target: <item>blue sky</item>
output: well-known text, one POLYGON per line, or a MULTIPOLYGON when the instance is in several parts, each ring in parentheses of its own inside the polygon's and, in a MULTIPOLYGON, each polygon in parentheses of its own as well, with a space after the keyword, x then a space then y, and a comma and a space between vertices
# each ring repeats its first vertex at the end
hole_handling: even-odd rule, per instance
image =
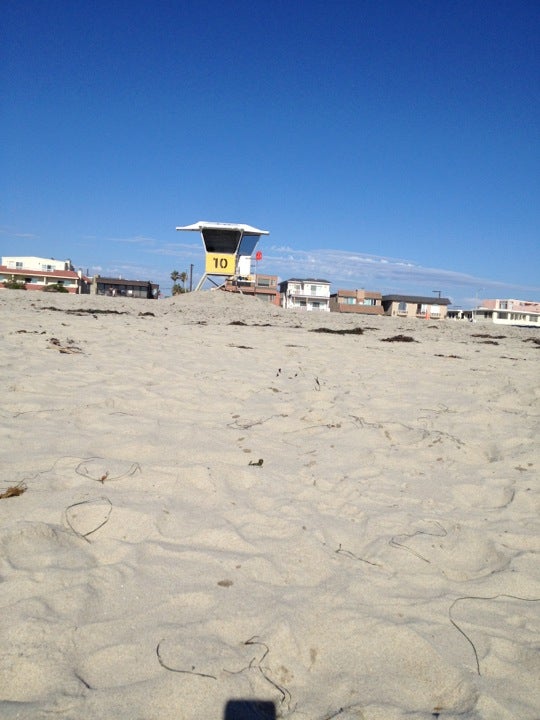
POLYGON ((257 246, 264 253, 258 271, 289 277, 320 277, 331 281, 333 286, 430 295, 436 289, 460 306, 471 306, 476 296, 540 299, 540 2, 509 0, 345 0, 338 2, 279 0, 152 0, 63 1, 3 0, 0 61, 1 97, 0 254, 69 258, 86 272, 159 282, 167 293, 172 270, 194 270, 195 279, 203 272, 204 251, 198 233, 175 233, 175 227, 203 220, 247 223, 271 231, 257 246))

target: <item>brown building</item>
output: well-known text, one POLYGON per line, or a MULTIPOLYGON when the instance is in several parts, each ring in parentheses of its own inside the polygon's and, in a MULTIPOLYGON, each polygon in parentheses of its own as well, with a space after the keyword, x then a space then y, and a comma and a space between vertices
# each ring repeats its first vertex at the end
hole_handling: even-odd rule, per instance
POLYGON ((280 302, 280 297, 277 283, 278 277, 273 275, 256 274, 248 276, 244 278, 228 278, 222 288, 224 291, 241 293, 273 304, 279 306, 280 302))
POLYGON ((330 295, 330 311, 334 312, 366 314, 373 315, 383 315, 382 298, 381 293, 374 291, 368 291, 361 288, 356 290, 340 290, 330 295))

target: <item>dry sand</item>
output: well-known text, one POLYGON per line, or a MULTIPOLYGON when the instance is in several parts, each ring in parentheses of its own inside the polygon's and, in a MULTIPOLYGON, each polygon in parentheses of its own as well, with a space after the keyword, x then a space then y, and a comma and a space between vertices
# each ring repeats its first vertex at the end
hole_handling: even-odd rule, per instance
POLYGON ((447 321, 442 323, 284 311, 250 299, 213 291, 158 302, 3 291, 0 295, 2 380, 0 493, 21 483, 23 495, 0 499, 0 718, 183 720, 221 718, 230 698, 273 700, 279 717, 306 720, 536 719, 540 718, 540 537, 538 472, 539 334, 532 330, 447 321), (365 328, 364 334, 315 333, 316 328, 365 328), (418 342, 381 342, 398 334, 413 336, 418 342))

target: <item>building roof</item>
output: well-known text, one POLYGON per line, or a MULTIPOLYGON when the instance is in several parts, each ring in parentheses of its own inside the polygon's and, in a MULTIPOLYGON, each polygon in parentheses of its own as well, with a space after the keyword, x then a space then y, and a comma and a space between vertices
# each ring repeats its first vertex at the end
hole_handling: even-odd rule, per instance
POLYGON ((308 278, 292 278, 282 281, 280 285, 293 282, 306 283, 306 282, 311 283, 322 283, 330 285, 330 281, 322 279, 308 278))
POLYGON ((450 299, 441 297, 433 297, 405 295, 393 294, 388 295, 382 295, 382 302, 401 302, 436 305, 448 305, 451 303, 450 299))
POLYGON ((133 280, 118 278, 109 278, 100 276, 96 276, 96 283, 102 283, 112 285, 119 285, 139 287, 147 287, 149 283, 153 286, 157 287, 157 284, 150 281, 145 281, 133 280))
MULTIPOLYGON (((25 262, 34 261, 41 264, 49 263, 53 262, 57 265, 62 265, 64 270, 66 265, 70 268, 72 268, 72 263, 70 259, 63 260, 59 259, 33 256, 2 256, 0 265, 7 265, 6 261, 17 262, 25 262)), ((29 268, 34 266, 25 264, 24 267, 29 268)))
POLYGON ((252 226, 246 224, 219 222, 199 221, 191 225, 183 226, 177 226, 176 231, 201 231, 204 229, 214 229, 223 230, 240 231, 245 235, 269 235, 269 231, 258 229, 252 226))
POLYGON ((351 297, 356 298, 359 292, 364 294, 362 295, 367 299, 379 299, 382 297, 380 292, 376 291, 362 290, 355 290, 339 289, 336 293, 332 293, 330 297, 351 297))

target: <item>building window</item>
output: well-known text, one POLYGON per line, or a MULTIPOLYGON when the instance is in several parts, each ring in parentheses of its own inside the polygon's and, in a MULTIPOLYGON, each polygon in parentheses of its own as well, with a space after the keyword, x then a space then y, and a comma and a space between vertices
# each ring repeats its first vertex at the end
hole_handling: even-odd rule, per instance
POLYGON ((30 277, 26 277, 24 280, 25 283, 32 283, 32 278, 30 277))
POLYGON ((374 306, 376 303, 377 302, 373 299, 368 298, 364 298, 363 303, 364 306, 374 306))
POLYGON ((345 303, 345 304, 352 305, 356 304, 356 299, 353 297, 348 297, 344 299, 345 303))
POLYGON ((500 301, 499 306, 501 310, 505 310, 508 309, 508 305, 507 301, 500 301))
POLYGON ((407 312, 407 303, 402 301, 403 302, 399 302, 398 308, 398 312, 404 314, 408 313, 407 312))

